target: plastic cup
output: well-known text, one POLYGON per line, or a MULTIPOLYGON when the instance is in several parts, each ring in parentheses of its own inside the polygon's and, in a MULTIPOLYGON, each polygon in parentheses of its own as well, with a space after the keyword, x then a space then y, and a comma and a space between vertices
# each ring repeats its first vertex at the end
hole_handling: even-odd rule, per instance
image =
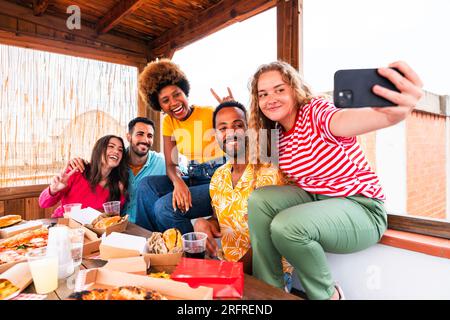
POLYGON ((63 206, 64 212, 64 217, 69 218, 72 212, 75 213, 79 212, 81 210, 82 204, 80 203, 70 203, 72 204, 67 204, 63 206))
POLYGON ((81 265, 83 252, 84 236, 85 230, 82 228, 73 228, 69 229, 69 236, 71 244, 71 253, 73 261, 73 264, 74 268, 75 268, 81 265))
POLYGON ((113 216, 120 215, 120 201, 111 201, 103 204, 103 206, 105 213, 109 216, 113 216))
POLYGON ((206 251, 206 243, 207 237, 206 233, 200 232, 190 232, 182 235, 182 243, 184 255, 185 257, 190 258, 204 259, 206 251))
POLYGON ((48 248, 39 248, 27 253, 26 255, 34 283, 36 292, 39 294, 46 294, 51 292, 57 289, 58 285, 58 259, 57 254, 46 250, 48 248))

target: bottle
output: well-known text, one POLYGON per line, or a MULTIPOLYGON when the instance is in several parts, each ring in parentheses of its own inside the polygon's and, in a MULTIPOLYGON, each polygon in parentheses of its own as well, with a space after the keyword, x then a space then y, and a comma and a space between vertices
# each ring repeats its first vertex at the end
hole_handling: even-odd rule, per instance
POLYGON ((71 251, 71 243, 69 235, 69 230, 67 226, 56 226, 49 229, 48 242, 47 248, 48 252, 55 253, 58 257, 58 278, 63 279, 69 277, 74 272, 74 268, 72 256, 71 251))

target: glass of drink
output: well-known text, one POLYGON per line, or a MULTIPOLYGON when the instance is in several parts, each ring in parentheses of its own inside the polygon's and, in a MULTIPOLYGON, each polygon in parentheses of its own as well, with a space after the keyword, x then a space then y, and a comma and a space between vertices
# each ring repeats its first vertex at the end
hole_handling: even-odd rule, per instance
POLYGON ((51 292, 57 289, 58 285, 58 258, 56 254, 48 251, 46 247, 42 248, 36 249, 26 254, 29 266, 31 272, 37 294, 46 294, 51 292))
POLYGON ((111 201, 103 204, 103 206, 105 213, 109 216, 115 216, 120 215, 120 201, 111 201))
POLYGON ((85 230, 82 228, 72 228, 70 229, 69 230, 69 236, 71 244, 71 252, 73 261, 73 265, 75 269, 77 267, 81 264, 82 260, 83 250, 84 236, 85 230))
POLYGON ((67 204, 63 206, 64 212, 64 216, 65 218, 69 218, 72 212, 75 213, 79 212, 81 210, 82 204, 80 203, 70 203, 72 204, 67 204))
POLYGON ((207 235, 202 232, 190 232, 182 235, 182 243, 184 255, 185 257, 190 258, 205 259, 206 245, 207 235))

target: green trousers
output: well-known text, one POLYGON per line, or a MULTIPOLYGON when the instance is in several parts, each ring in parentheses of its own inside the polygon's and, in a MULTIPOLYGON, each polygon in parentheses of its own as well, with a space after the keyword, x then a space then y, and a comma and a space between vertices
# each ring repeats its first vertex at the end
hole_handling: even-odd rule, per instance
MULTIPOLYGON (((292 264, 307 294, 309 299, 329 299, 334 293, 334 282, 326 258, 325 252, 338 253, 351 253, 365 249, 379 241, 387 226, 387 215, 382 201, 368 198, 363 196, 352 196, 344 198, 330 197, 309 193, 296 186, 268 186, 253 191, 248 201, 248 221, 253 253, 253 275, 269 284, 280 288, 284 287, 282 266, 280 262, 282 255, 292 264)), ((350 275, 353 270, 348 270, 350 275)))

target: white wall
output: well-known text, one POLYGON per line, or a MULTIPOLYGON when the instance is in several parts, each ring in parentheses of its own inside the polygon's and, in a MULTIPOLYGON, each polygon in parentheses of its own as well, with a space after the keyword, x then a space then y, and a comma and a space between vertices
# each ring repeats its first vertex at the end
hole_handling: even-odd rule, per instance
MULTIPOLYGON (((399 299, 437 299, 450 300, 450 259, 441 258, 379 244, 368 249, 352 254, 327 254, 328 259, 334 280, 340 284, 347 299, 351 300, 382 299, 392 300, 399 299)), ((294 279, 294 287, 301 288, 298 279, 294 279)))
POLYGON ((448 116, 446 119, 446 219, 450 221, 450 119, 448 116))
POLYGON ((404 121, 394 126, 376 131, 376 172, 379 177, 387 198, 385 204, 386 208, 389 213, 406 214, 407 196, 407 172, 405 123, 404 121))

